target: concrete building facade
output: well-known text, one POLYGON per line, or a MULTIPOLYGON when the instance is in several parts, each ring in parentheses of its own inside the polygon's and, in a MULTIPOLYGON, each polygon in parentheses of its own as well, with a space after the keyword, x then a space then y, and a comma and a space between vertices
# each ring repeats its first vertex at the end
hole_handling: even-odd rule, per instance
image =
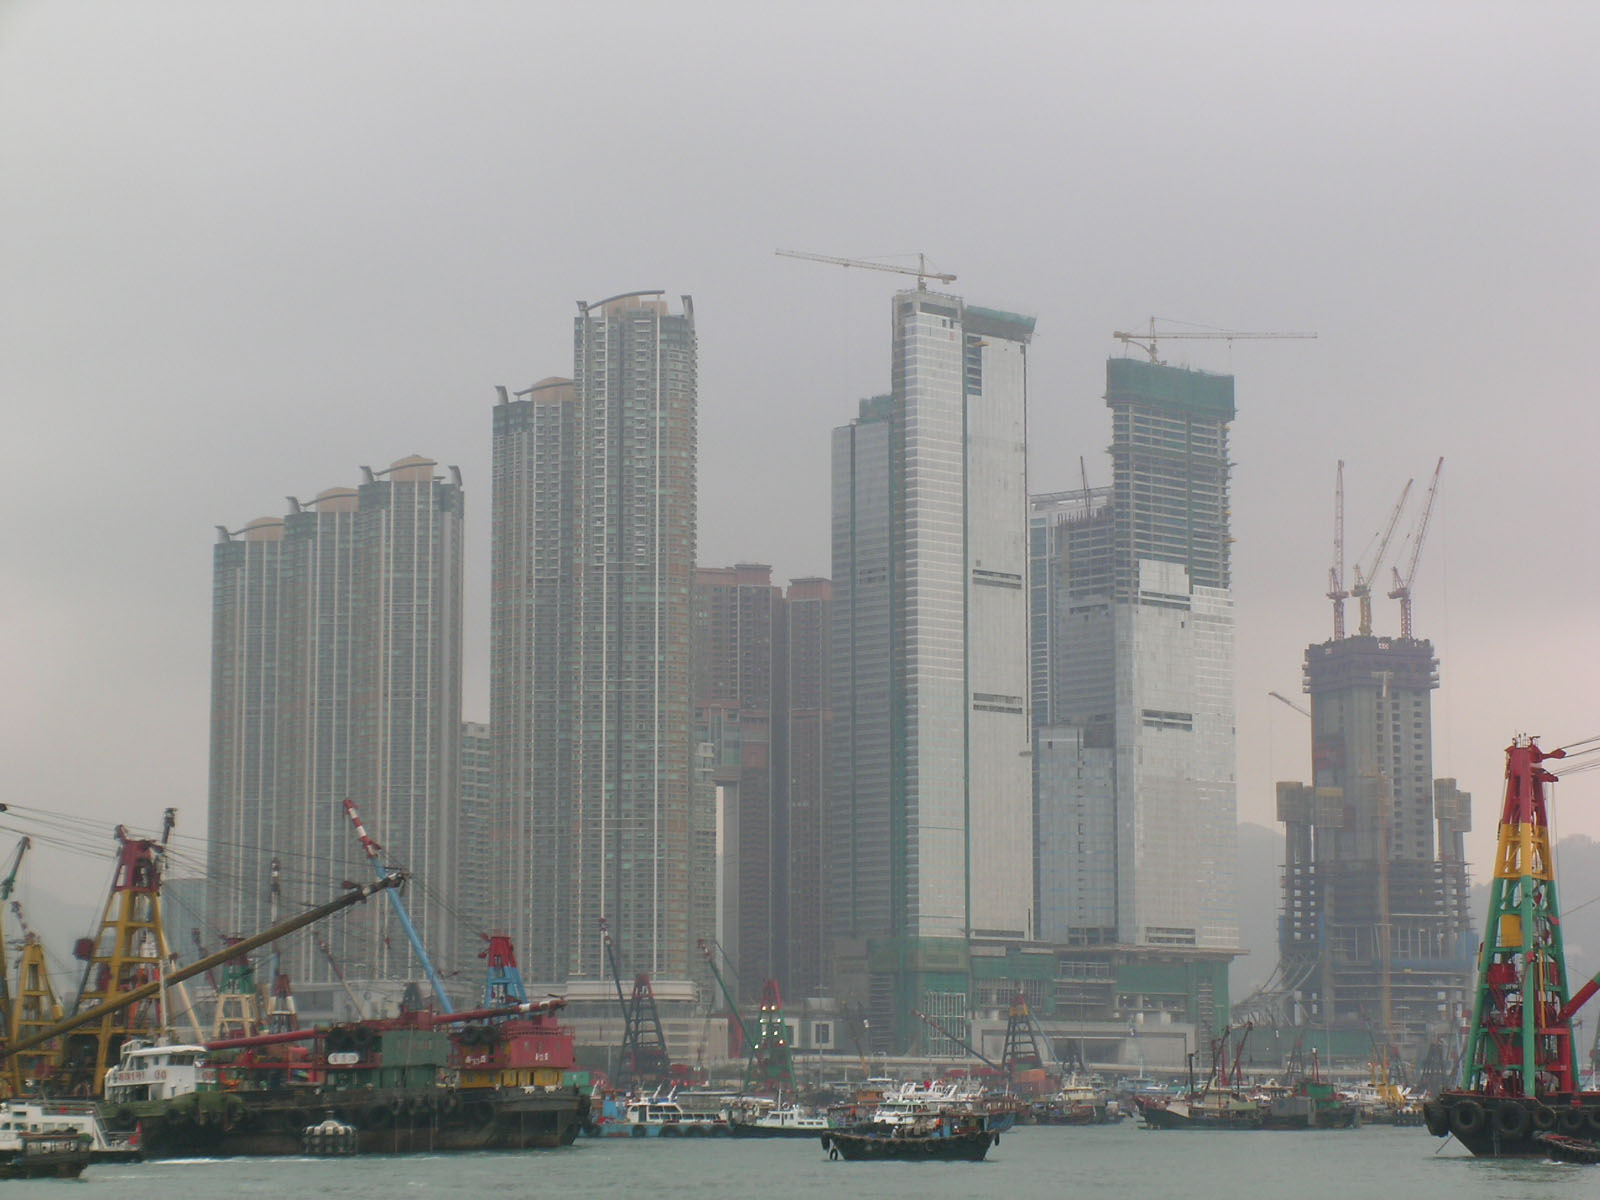
MULTIPOLYGON (((709 779, 723 789, 726 846, 720 944, 734 967, 727 973, 743 1000, 759 997, 764 979, 786 977, 786 782, 787 686, 784 647, 786 624, 781 590, 772 585, 769 565, 742 564, 728 568, 699 568, 696 574, 693 669, 697 740, 712 745, 711 756, 720 767, 709 779)), ((716 931, 706 926, 696 930, 697 940, 716 931)))
MULTIPOLYGON (((1040 930, 1047 941, 1068 947, 1117 947, 1118 962, 1136 963, 1141 955, 1194 964, 1196 989, 1183 1005, 1202 1025, 1219 1027, 1227 1018, 1226 961, 1239 944, 1235 895, 1236 817, 1233 611, 1229 575, 1227 434, 1234 412, 1232 379, 1125 358, 1108 362, 1106 401, 1112 412, 1112 487, 1034 497, 1030 521, 1032 568, 1032 697, 1042 711, 1035 776, 1040 930)), ((1119 972, 1107 965, 1103 981, 1112 988, 1119 972)), ((1082 1009, 1088 995, 1079 988, 1071 1004, 1082 1009)), ((1120 989, 1136 1007, 1141 989, 1120 989)))
POLYGON ((714 932, 732 968, 723 970, 743 1002, 755 1002, 768 978, 776 979, 784 996, 818 996, 824 977, 825 949, 823 863, 828 737, 831 729, 828 660, 831 583, 814 577, 792 581, 786 593, 771 584, 770 567, 745 563, 731 568, 701 568, 697 574, 695 643, 696 783, 697 826, 713 830, 711 844, 719 862, 716 917, 699 921, 700 938, 714 932))
POLYGON ((1471 798, 1450 780, 1433 778, 1430 695, 1440 682, 1432 643, 1422 639, 1353 635, 1310 646, 1303 665, 1311 706, 1312 783, 1278 783, 1278 818, 1286 824, 1285 905, 1280 928, 1280 967, 1289 1023, 1344 1030, 1377 1027, 1416 1048, 1452 1028, 1471 996, 1477 935, 1471 909, 1463 840, 1471 825, 1471 798))
POLYGON ((825 951, 830 900, 823 878, 829 804, 828 752, 833 727, 829 645, 832 602, 832 582, 818 577, 792 580, 786 594, 788 670, 787 725, 787 972, 783 994, 797 998, 822 996, 828 982, 825 951))

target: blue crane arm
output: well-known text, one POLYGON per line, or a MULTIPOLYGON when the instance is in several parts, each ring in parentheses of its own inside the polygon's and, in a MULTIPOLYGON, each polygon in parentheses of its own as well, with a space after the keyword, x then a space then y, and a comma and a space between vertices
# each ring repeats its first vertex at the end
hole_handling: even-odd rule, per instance
MULTIPOLYGON (((445 1014, 451 1014, 455 1011, 446 993, 441 979, 396 889, 390 887, 386 893, 391 906, 400 922, 404 931, 428 978, 440 1007, 445 1014)), ((377 853, 381 848, 365 831, 353 802, 347 798, 344 803, 363 848, 369 859, 379 880, 387 878, 388 874, 377 853)))

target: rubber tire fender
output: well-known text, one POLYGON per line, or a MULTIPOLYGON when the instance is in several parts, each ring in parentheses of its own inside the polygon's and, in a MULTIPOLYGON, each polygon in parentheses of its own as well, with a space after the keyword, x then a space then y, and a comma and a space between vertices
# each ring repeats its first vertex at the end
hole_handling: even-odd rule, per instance
POLYGON ((1494 1112, 1493 1125, 1495 1132, 1502 1136, 1515 1138, 1526 1136, 1532 1124, 1532 1114, 1521 1104, 1513 1101, 1499 1103, 1494 1112))
POLYGON ((1588 1123, 1586 1113, 1580 1106, 1570 1106, 1562 1109, 1557 1116, 1557 1128, 1560 1133, 1570 1136, 1580 1133, 1588 1123))
POLYGON ((1459 1102, 1449 1110, 1449 1122, 1451 1131, 1458 1137, 1465 1137, 1476 1133, 1482 1128, 1485 1118, 1482 1106, 1476 1101, 1468 1099, 1459 1102))
POLYGON ((1450 1123, 1449 1116, 1442 1103, 1436 1099, 1430 1099, 1424 1102, 1422 1109, 1423 1119, 1429 1133, 1436 1137, 1445 1137, 1450 1131, 1450 1123))
POLYGON ((1541 1132, 1549 1132, 1555 1128, 1557 1121, 1557 1114, 1553 1109, 1545 1105, 1538 1105, 1534 1110, 1532 1116, 1532 1122, 1535 1130, 1541 1132))

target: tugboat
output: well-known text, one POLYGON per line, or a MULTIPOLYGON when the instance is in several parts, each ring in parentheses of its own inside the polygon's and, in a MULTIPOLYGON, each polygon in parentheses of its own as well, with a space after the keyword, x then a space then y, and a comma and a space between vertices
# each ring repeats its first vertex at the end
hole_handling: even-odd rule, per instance
POLYGON ((1506 787, 1486 926, 1479 954, 1474 1010, 1460 1088, 1444 1090, 1422 1108, 1426 1128, 1436 1137, 1454 1136, 1474 1155, 1492 1157, 1546 1157, 1552 1153, 1548 1133, 1560 1134, 1562 1149, 1575 1158, 1584 1153, 1583 1144, 1594 1146, 1600 1159, 1600 1092, 1581 1092, 1571 1018, 1600 988, 1600 974, 1569 996, 1545 786, 1557 780, 1542 762, 1565 757, 1565 749, 1542 751, 1532 738, 1518 738, 1506 749, 1506 787))

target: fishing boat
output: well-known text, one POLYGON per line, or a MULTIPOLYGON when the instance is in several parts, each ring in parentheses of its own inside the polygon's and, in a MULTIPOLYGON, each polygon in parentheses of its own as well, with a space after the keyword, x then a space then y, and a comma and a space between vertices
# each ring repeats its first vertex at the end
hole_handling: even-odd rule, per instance
POLYGON ((1265 1106, 1261 1128, 1271 1130, 1307 1130, 1359 1128, 1362 1122, 1361 1110, 1329 1083, 1316 1079, 1303 1079, 1293 1086, 1265 1086, 1257 1090, 1256 1097, 1265 1106))
POLYGON ((1120 1119, 1122 1114, 1105 1090, 1073 1074, 1065 1079, 1057 1092, 1034 1104, 1036 1123, 1054 1125, 1084 1125, 1103 1124, 1120 1119))
POLYGON ((820 1142, 831 1158, 852 1161, 980 1161, 1000 1139, 1000 1133, 992 1129, 981 1115, 941 1114, 893 1124, 866 1123, 847 1129, 834 1129, 822 1135, 820 1142))
POLYGON ((1228 1091, 1208 1090, 1203 1092, 1167 1099, 1140 1096, 1136 1101, 1146 1128, 1163 1129, 1257 1130, 1265 1127, 1265 1108, 1258 1100, 1228 1091))
POLYGON ((1186 1093, 1179 1095, 1135 1095, 1135 1101, 1146 1128, 1155 1129, 1255 1130, 1264 1128, 1267 1109, 1263 1103, 1243 1089, 1240 1066, 1251 1026, 1245 1025, 1230 1055, 1231 1027, 1211 1042, 1212 1072, 1203 1085, 1196 1086, 1195 1053, 1188 1055, 1189 1085, 1186 1093))
POLYGON ((88 1135, 68 1130, 35 1133, 5 1127, 6 1122, 0 1122, 0 1179, 45 1178, 77 1178, 91 1162, 88 1135))

